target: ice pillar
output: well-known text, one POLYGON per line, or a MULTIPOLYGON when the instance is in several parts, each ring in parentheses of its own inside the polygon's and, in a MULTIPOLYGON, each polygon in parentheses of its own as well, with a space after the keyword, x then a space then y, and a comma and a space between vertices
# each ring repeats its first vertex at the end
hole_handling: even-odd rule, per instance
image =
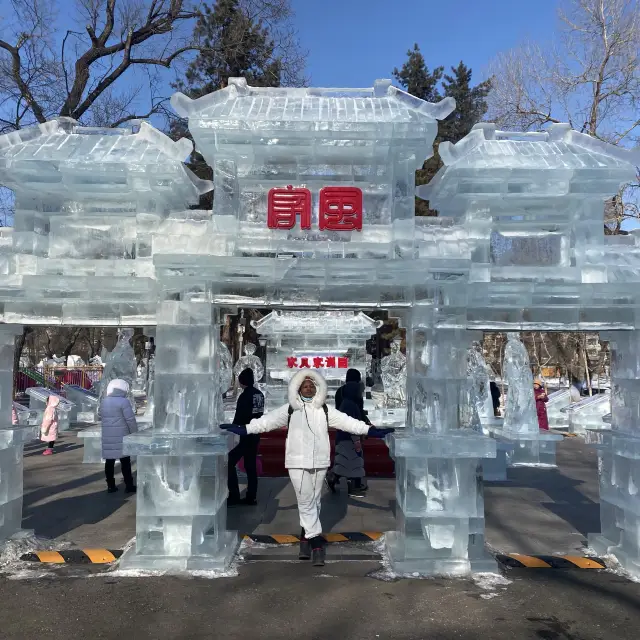
POLYGON ((155 366, 153 426, 149 429, 125 439, 125 452, 137 456, 138 482, 135 547, 122 558, 123 568, 163 569, 172 571, 224 569, 230 563, 237 546, 237 534, 226 530, 227 458, 231 438, 218 429, 222 414, 222 396, 219 369, 219 311, 209 303, 168 301, 161 304, 158 311, 157 340, 155 366))
POLYGON ((623 568, 636 578, 640 578, 640 353, 640 331, 636 331, 601 334, 601 338, 610 342, 611 354, 611 432, 602 431, 598 454, 601 533, 588 535, 589 546, 601 555, 612 554, 623 568))
POLYGON ((0 325, 0 541, 8 539, 21 531, 23 492, 23 444, 34 438, 36 433, 33 426, 20 426, 12 424, 13 375, 15 335, 21 328, 11 325, 0 325))
POLYGON ((398 573, 429 575, 458 574, 496 570, 496 563, 484 550, 484 506, 481 459, 496 456, 495 441, 473 430, 461 428, 460 413, 462 395, 467 391, 467 349, 475 334, 455 326, 437 326, 433 308, 414 307, 407 325, 407 428, 390 436, 390 451, 396 462, 396 496, 397 500, 396 531, 386 534, 387 548, 392 566, 398 573))

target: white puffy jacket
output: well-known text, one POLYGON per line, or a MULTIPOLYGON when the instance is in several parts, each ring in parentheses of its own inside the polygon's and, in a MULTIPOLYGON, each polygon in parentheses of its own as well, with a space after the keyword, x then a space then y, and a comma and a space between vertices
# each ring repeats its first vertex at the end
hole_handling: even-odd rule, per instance
POLYGON ((327 415, 322 407, 326 403, 327 385, 323 376, 315 370, 305 370, 296 373, 289 383, 288 394, 289 403, 264 415, 260 418, 251 420, 246 426, 248 434, 259 434, 287 426, 289 406, 294 410, 290 420, 286 445, 285 468, 315 469, 328 468, 330 464, 330 444, 327 426, 345 431, 357 435, 365 435, 370 427, 365 423, 354 419, 338 411, 331 406, 327 406, 327 415), (316 386, 316 394, 311 402, 303 403, 299 395, 299 388, 306 377, 312 377, 316 386))

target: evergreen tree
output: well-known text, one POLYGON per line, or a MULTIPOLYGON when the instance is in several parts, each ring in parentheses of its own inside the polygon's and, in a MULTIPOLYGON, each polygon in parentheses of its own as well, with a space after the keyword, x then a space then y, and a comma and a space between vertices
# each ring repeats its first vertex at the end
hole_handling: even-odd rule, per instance
MULTIPOLYGON (((474 87, 471 86, 472 70, 461 61, 458 66, 451 68, 452 75, 444 74, 444 67, 436 67, 433 71, 429 70, 417 44, 407 52, 407 60, 400 70, 394 69, 393 76, 407 92, 429 102, 436 102, 445 97, 453 97, 456 101, 456 109, 444 120, 438 123, 438 133, 434 142, 434 155, 424 163, 423 168, 416 172, 416 185, 427 184, 443 164, 437 150, 442 141, 457 142, 469 133, 474 125, 481 120, 487 110, 487 97, 491 89, 491 81, 487 80, 474 87)), ((438 213, 429 207, 426 201, 416 198, 416 215, 425 216, 434 216, 438 213)))
MULTIPOLYGON (((241 7, 238 0, 218 0, 213 8, 206 5, 195 26, 194 35, 203 42, 203 49, 187 68, 184 80, 175 84, 174 88, 194 99, 226 87, 229 77, 244 77, 250 86, 279 86, 282 68, 282 58, 277 54, 275 43, 270 37, 269 30, 258 21, 253 21, 241 7)), ((212 180, 212 170, 197 151, 193 153, 188 166, 201 178, 212 180)), ((190 137, 185 120, 176 119, 171 123, 170 134, 173 138, 190 137)), ((209 193, 202 197, 199 207, 211 209, 213 194, 209 193)))

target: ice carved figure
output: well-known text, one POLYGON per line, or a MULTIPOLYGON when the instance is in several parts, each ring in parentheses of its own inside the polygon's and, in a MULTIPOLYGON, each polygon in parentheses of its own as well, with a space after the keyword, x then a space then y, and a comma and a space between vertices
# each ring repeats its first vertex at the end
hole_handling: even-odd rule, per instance
POLYGON ((509 332, 507 336, 507 343, 504 354, 503 369, 506 382, 508 386, 504 422, 504 431, 519 434, 537 433, 539 430, 534 396, 533 377, 530 367, 528 354, 524 345, 520 340, 517 333, 509 332))
POLYGON ((233 381, 233 366, 231 354, 226 344, 222 342, 219 343, 220 363, 220 390, 222 394, 226 393, 232 385, 233 381))
POLYGON ((490 390, 490 379, 488 367, 484 358, 482 351, 482 345, 475 340, 468 351, 467 358, 467 374, 470 379, 474 393, 474 400, 480 420, 486 420, 494 417, 493 406, 490 390))
POLYGON ((264 367, 259 357, 255 356, 256 346, 255 344, 247 342, 244 347, 244 355, 238 359, 233 369, 233 373, 237 378, 242 371, 247 368, 253 369, 255 382, 259 382, 264 377, 264 367))
POLYGON ((406 405, 406 383, 407 379, 406 364, 406 357, 401 351, 401 340, 395 339, 391 344, 391 354, 382 358, 380 367, 385 397, 384 401, 385 407, 390 408, 402 407, 406 405))
POLYGON ((98 411, 103 398, 106 394, 107 388, 110 381, 116 379, 122 379, 129 383, 129 391, 127 395, 135 414, 136 408, 132 390, 135 381, 137 377, 137 370, 135 354, 130 342, 134 333, 133 329, 125 328, 119 330, 118 335, 118 341, 112 352, 108 356, 101 379, 98 411))

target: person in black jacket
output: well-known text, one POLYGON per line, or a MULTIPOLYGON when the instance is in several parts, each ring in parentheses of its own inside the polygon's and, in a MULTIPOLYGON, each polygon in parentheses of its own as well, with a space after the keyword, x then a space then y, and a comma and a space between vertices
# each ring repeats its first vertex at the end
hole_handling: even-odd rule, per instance
MULTIPOLYGON (((335 493, 335 487, 342 476, 347 478, 349 497, 364 497, 367 487, 363 480, 365 476, 362 443, 361 438, 338 430, 336 431, 334 465, 327 475, 326 481, 331 491, 335 493)), ((371 425, 364 408, 364 397, 360 372, 356 369, 347 369, 345 384, 336 391, 335 398, 335 405, 338 410, 356 419, 371 425)))
MULTIPOLYGON (((258 484, 257 465, 257 456, 260 439, 260 434, 241 435, 239 444, 229 452, 228 469, 228 486, 229 494, 227 502, 228 506, 233 506, 238 504, 251 505, 256 505, 257 488, 258 484), (247 476, 248 484, 245 498, 241 500, 240 495, 236 466, 241 458, 244 458, 244 465, 247 476)), ((264 410, 264 395, 260 390, 254 387, 254 374, 252 369, 248 368, 239 373, 238 380, 243 389, 238 399, 233 424, 245 426, 253 419, 262 417, 264 410)))
MULTIPOLYGON (((361 374, 359 370, 351 368, 347 370, 346 375, 345 384, 338 388, 335 394, 335 407, 339 410, 342 403, 344 390, 347 384, 352 383, 356 383, 361 386, 361 374)), ((358 402, 358 409, 359 407, 361 417, 359 419, 370 425, 371 424, 364 409, 364 393, 361 393, 358 402)))

